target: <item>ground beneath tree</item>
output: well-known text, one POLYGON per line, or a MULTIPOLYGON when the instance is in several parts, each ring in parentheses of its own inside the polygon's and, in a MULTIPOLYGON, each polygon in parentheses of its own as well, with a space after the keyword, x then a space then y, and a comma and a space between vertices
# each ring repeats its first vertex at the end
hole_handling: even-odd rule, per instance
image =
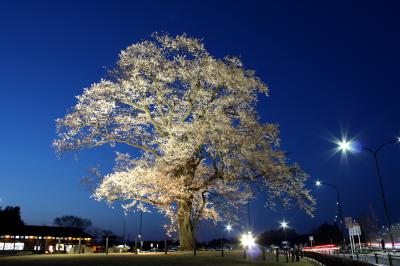
MULTIPOLYGON (((237 266, 246 265, 288 265, 284 257, 280 257, 280 263, 276 263, 273 255, 267 255, 267 261, 263 261, 261 254, 255 252, 245 260, 242 255, 242 251, 225 251, 225 257, 221 257, 221 253, 217 251, 210 251, 206 252, 198 252, 195 258, 191 252, 176 252, 166 255, 162 253, 158 254, 150 253, 137 255, 133 254, 112 254, 108 255, 102 254, 61 255, 35 255, 7 257, 0 257, 0 266, 14 265, 45 266, 49 265, 56 266, 133 266, 153 266, 163 265, 167 266, 180 265, 196 266, 200 265, 215 266, 224 266, 233 265, 237 266)), ((289 263, 290 265, 297 266, 309 266, 313 265, 304 259, 300 262, 289 263)))

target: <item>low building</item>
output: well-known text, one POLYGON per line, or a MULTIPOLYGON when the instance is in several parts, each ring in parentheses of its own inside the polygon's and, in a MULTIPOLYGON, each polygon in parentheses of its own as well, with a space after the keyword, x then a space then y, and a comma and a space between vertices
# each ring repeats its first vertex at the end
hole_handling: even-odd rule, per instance
POLYGON ((85 233, 82 229, 67 227, 43 226, 36 226, 26 225, 21 227, 11 228, 0 228, 0 252, 19 251, 30 251, 34 253, 78 253, 91 252, 92 250, 87 248, 93 244, 93 237, 89 234, 85 233))

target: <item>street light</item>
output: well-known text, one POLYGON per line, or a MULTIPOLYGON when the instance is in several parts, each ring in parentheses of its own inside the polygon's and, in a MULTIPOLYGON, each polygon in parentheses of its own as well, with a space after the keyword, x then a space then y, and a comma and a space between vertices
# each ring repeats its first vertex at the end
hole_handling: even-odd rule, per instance
POLYGON ((290 227, 289 226, 287 221, 284 220, 280 222, 280 226, 283 230, 284 234, 284 242, 286 242, 286 247, 288 246, 287 239, 287 235, 286 228, 290 227))
POLYGON ((283 230, 284 230, 288 227, 288 223, 286 221, 282 221, 281 223, 280 221, 280 225, 283 230))
MULTIPOLYGON (((386 200, 383 187, 378 156, 378 152, 388 145, 396 143, 400 143, 400 137, 398 137, 386 142, 379 146, 375 149, 373 149, 363 146, 361 146, 361 148, 369 153, 374 157, 377 175, 378 177, 381 195, 384 207, 385 218, 388 229, 389 227, 389 231, 390 239, 392 244, 392 248, 394 248, 394 241, 391 226, 390 218, 386 200)), ((349 141, 343 140, 337 143, 339 148, 342 152, 352 151, 353 142, 349 141)))
MULTIPOLYGON (((222 236, 221 243, 221 256, 224 257, 224 231, 222 236)), ((228 232, 228 233, 232 230, 232 226, 229 224, 225 226, 225 230, 223 230, 228 232)))
POLYGON ((123 222, 123 235, 124 245, 124 249, 126 246, 126 220, 127 212, 124 211, 123 222))
POLYGON ((243 247, 243 256, 245 260, 247 256, 246 253, 246 249, 249 248, 253 247, 255 244, 255 239, 250 231, 248 233, 242 234, 241 238, 240 240, 243 247))
MULTIPOLYGON (((345 236, 344 223, 343 218, 342 205, 338 188, 334 185, 328 183, 322 182, 319 180, 318 179, 315 183, 317 187, 319 187, 323 185, 325 185, 334 189, 336 193, 337 199, 336 205, 338 206, 338 210, 340 219, 341 228, 343 239, 343 244, 345 248, 346 246, 345 236)), ((334 217, 337 218, 337 217, 338 216, 334 217)))
POLYGON ((251 232, 247 232, 249 233, 242 234, 241 239, 241 243, 246 249, 246 247, 249 248, 253 247, 255 244, 255 239, 252 234, 251 232))
POLYGON ((143 248, 142 239, 142 220, 143 212, 144 211, 140 210, 140 216, 139 229, 139 233, 136 238, 135 245, 135 252, 137 252, 138 248, 138 241, 141 241, 139 242, 140 246, 140 250, 141 252, 143 248))
POLYGON ((142 253, 143 249, 143 245, 142 234, 142 226, 143 214, 143 210, 140 210, 140 223, 139 232, 140 246, 140 250, 142 253))
POLYGON ((346 141, 348 140, 344 139, 342 140, 337 143, 338 145, 339 150, 341 150, 343 152, 351 151, 352 149, 352 142, 350 141, 346 141))

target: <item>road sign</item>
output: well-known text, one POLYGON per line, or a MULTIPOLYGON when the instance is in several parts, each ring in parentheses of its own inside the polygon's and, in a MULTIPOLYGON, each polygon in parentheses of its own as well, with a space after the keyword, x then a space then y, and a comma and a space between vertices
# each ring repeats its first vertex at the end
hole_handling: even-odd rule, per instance
POLYGON ((309 236, 309 241, 313 241, 314 239, 312 235, 309 236))
POLYGON ((353 225, 353 221, 352 217, 345 217, 344 221, 345 220, 346 229, 347 227, 348 229, 352 227, 353 225))
MULTIPOLYGON (((359 249, 361 252, 362 247, 361 246, 361 242, 360 237, 361 233, 361 229, 358 223, 354 221, 355 222, 349 220, 346 220, 346 225, 349 231, 349 237, 350 241, 351 251, 352 254, 356 251, 355 236, 357 236, 359 249)), ((348 218, 350 218, 349 216, 348 218)))
POLYGON ((349 228, 349 234, 353 236, 354 235, 359 235, 357 236, 361 235, 361 229, 359 225, 353 225, 353 226, 349 228))

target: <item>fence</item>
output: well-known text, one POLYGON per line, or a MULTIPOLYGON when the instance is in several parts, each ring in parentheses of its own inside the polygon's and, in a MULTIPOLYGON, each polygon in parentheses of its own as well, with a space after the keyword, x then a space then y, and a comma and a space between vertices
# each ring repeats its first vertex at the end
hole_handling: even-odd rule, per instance
POLYGON ((311 258, 320 262, 325 265, 361 265, 359 266, 366 265, 379 265, 400 266, 400 256, 391 254, 390 253, 382 254, 374 253, 376 254, 359 254, 359 253, 351 255, 352 254, 339 254, 337 253, 327 254, 311 252, 305 252, 305 256, 311 258))
POLYGON ((368 262, 374 264, 386 265, 395 266, 400 266, 400 256, 389 253, 384 254, 380 253, 375 253, 373 254, 356 254, 352 255, 348 254, 339 254, 336 256, 343 257, 344 257, 359 261, 363 261, 368 262))

